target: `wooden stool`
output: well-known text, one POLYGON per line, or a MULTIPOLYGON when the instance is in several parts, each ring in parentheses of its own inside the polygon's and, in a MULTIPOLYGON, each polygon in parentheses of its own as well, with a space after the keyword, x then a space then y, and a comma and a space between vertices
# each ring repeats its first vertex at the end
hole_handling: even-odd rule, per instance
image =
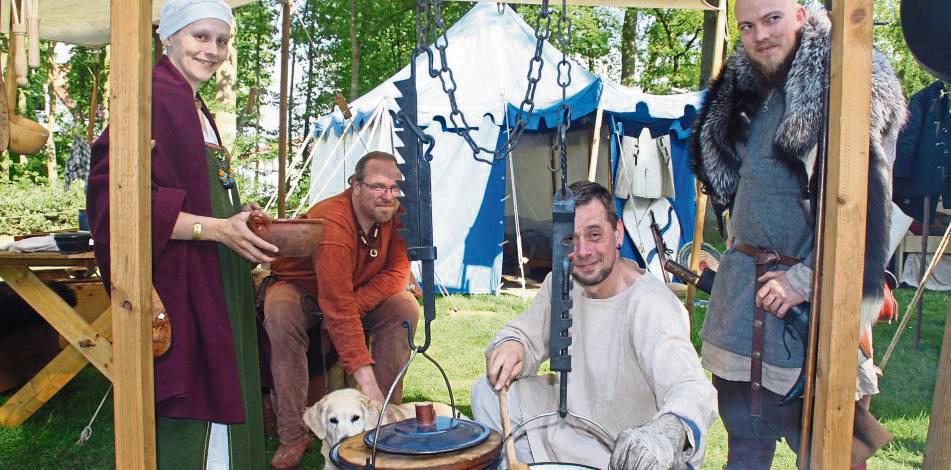
MULTIPOLYGON (((493 430, 487 440, 481 444, 461 451, 432 455, 419 456, 390 454, 377 451, 375 466, 376 470, 411 470, 415 469, 440 470, 480 470, 496 468, 501 450, 501 435, 493 430)), ((364 468, 373 451, 364 444, 364 432, 346 439, 332 449, 330 459, 339 460, 338 465, 343 469, 357 470, 364 468)))

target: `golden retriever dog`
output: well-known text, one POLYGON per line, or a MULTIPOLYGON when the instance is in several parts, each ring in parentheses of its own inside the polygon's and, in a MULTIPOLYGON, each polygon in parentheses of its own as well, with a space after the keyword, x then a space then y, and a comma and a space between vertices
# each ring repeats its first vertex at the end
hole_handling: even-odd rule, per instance
MULTIPOLYGON (((371 399, 356 389, 349 388, 335 391, 327 395, 304 412, 303 421, 322 442, 321 451, 325 464, 324 470, 334 470, 338 468, 329 460, 329 453, 333 446, 345 439, 376 427, 382 404, 371 399)), ((405 403, 401 405, 390 404, 383 420, 384 425, 415 417, 415 403, 405 403)), ((453 417, 451 406, 440 403, 433 403, 434 410, 438 416, 453 417)), ((458 418, 469 419, 461 413, 457 413, 458 418)))

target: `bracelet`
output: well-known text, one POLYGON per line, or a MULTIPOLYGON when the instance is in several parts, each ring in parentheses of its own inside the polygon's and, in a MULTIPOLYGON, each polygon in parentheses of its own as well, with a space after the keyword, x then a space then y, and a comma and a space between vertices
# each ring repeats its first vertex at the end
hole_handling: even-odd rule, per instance
POLYGON ((197 241, 203 240, 202 239, 202 226, 200 223, 196 223, 193 225, 192 240, 197 241))

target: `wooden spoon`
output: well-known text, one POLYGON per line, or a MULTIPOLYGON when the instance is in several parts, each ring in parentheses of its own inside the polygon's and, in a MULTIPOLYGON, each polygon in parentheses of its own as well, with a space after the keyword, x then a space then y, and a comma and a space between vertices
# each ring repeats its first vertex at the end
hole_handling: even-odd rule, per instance
MULTIPOLYGON (((507 392, 507 387, 503 387, 499 393, 501 417, 504 437, 509 436, 511 429, 507 392)), ((506 456, 510 470, 529 470, 529 465, 518 462, 514 447, 514 437, 509 437, 506 444, 506 456)))

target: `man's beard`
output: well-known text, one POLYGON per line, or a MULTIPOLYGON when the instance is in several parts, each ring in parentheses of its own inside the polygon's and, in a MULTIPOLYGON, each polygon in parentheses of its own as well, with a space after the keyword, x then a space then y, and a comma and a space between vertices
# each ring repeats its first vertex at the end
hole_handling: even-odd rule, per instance
POLYGON ((771 90, 782 87, 788 74, 796 54, 794 49, 783 62, 771 68, 758 62, 751 60, 755 86, 761 94, 765 95, 771 90))
POLYGON ((375 210, 371 211, 372 216, 375 222, 382 224, 389 222, 393 217, 396 213, 398 208, 398 203, 393 205, 385 208, 389 211, 387 212, 383 212, 381 207, 374 207, 375 210))
POLYGON ((799 48, 802 33, 800 31, 797 35, 795 43, 796 45, 782 62, 771 67, 751 59, 750 62, 752 66, 754 81, 758 91, 765 97, 772 90, 782 87, 790 70, 799 48))
POLYGON ((613 271, 617 263, 619 257, 615 257, 614 262, 597 273, 593 278, 587 279, 575 274, 574 269, 572 269, 571 277, 579 284, 585 287, 589 287, 597 285, 603 282, 613 271))

